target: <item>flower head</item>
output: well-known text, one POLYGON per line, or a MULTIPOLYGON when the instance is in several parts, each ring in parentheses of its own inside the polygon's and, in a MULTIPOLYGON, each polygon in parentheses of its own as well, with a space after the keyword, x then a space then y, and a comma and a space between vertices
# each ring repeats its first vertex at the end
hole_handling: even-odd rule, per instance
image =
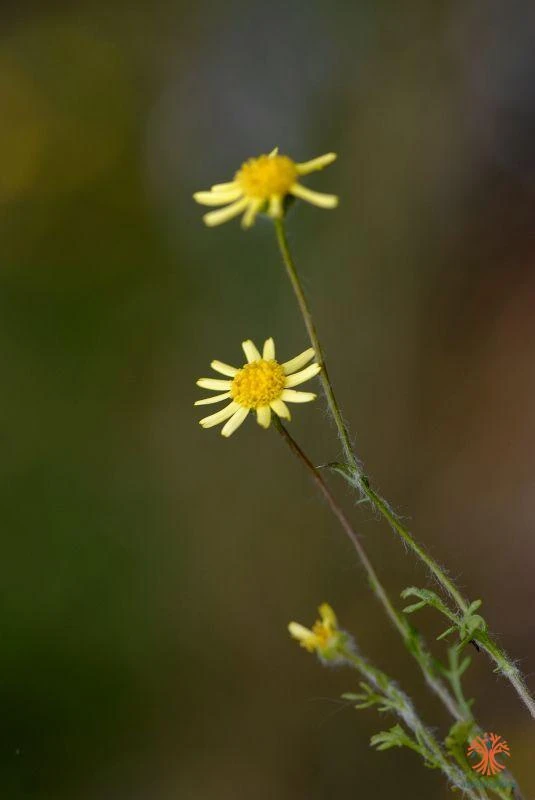
POLYGON ((318 374, 321 368, 316 362, 304 367, 316 354, 311 347, 296 357, 284 363, 275 360, 275 347, 273 338, 265 340, 262 356, 250 339, 242 343, 247 362, 241 369, 213 360, 211 366, 217 372, 227 377, 227 380, 202 378, 197 381, 197 386, 222 393, 197 401, 194 405, 204 405, 228 399, 232 401, 218 412, 200 420, 201 427, 208 428, 225 421, 222 431, 223 436, 228 437, 240 426, 251 410, 255 410, 258 423, 265 428, 269 428, 272 410, 280 417, 290 420, 290 414, 286 402, 304 403, 314 400, 316 395, 308 392, 296 391, 292 388, 308 380, 318 374))
POLYGON ((343 632, 339 630, 336 616, 331 606, 324 602, 318 609, 320 617, 310 630, 297 622, 289 622, 288 629, 291 635, 296 640, 309 652, 315 652, 321 657, 327 660, 334 660, 338 657, 337 649, 345 636, 343 632))
POLYGON ((297 163, 287 156, 278 154, 278 147, 269 154, 247 160, 236 173, 232 182, 214 185, 210 191, 201 191, 194 194, 194 198, 198 203, 209 206, 225 206, 220 209, 206 214, 203 219, 208 226, 214 226, 225 222, 243 213, 242 226, 246 229, 253 224, 258 213, 264 210, 273 218, 282 218, 284 199, 289 195, 302 199, 322 208, 335 208, 339 202, 336 196, 312 191, 299 183, 299 178, 314 171, 320 170, 332 163, 337 157, 335 153, 328 153, 307 162, 297 163))

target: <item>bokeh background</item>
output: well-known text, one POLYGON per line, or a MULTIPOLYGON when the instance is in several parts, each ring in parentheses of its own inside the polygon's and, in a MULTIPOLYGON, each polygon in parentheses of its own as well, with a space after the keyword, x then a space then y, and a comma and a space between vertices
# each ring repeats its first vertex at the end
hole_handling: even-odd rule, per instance
MULTIPOLYGON (((266 220, 245 235, 237 223, 206 230, 191 193, 231 177, 244 158, 279 147, 300 161, 336 149, 340 160, 308 184, 341 195, 336 213, 296 204, 289 218, 290 233, 342 403, 369 475, 471 598, 481 597, 493 630, 535 685, 535 50, 535 9, 529 0, 395 3, 378 0, 286 2, 46 2, 4 3, 0 43, 0 352, 1 376, 0 748, 2 796, 9 800, 322 799, 345 796, 447 798, 441 777, 424 769, 411 752, 375 753, 368 737, 392 723, 370 711, 356 713, 338 698, 357 684, 345 670, 326 670, 288 639, 288 620, 313 621, 318 603, 328 599, 363 650, 411 692, 426 719, 444 732, 448 722, 379 611, 350 547, 277 436, 249 422, 229 442, 198 427, 194 378, 207 373, 211 358, 238 362, 241 339, 274 336, 285 359, 308 345, 266 220)), ((483 725, 506 736, 526 798, 535 797, 534 725, 508 686, 476 652, 466 683, 483 725)), ((356 507, 342 485, 335 484, 393 596, 408 584, 429 585, 429 579, 367 507, 356 507)), ((337 458, 336 437, 320 403, 298 409, 291 429, 318 463, 337 458)), ((420 622, 431 639, 441 623, 429 614, 420 622)))

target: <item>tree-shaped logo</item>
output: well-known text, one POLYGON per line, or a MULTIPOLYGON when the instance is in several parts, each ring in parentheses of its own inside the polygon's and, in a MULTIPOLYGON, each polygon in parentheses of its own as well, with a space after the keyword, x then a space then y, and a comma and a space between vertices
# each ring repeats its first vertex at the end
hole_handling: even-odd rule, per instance
POLYGON ((493 733, 485 733, 484 735, 476 737, 471 741, 467 751, 467 756, 474 754, 478 755, 480 759, 477 763, 472 766, 473 770, 484 776, 492 776, 496 775, 505 769, 505 765, 499 762, 496 757, 500 754, 504 754, 510 758, 510 750, 508 744, 500 735, 493 733))

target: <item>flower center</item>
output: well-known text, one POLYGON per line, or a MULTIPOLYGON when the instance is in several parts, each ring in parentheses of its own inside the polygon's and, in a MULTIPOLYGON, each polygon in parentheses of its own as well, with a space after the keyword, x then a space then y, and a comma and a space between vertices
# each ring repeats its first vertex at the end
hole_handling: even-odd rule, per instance
POLYGON ((333 632, 330 627, 319 621, 314 624, 312 631, 316 638, 316 647, 321 648, 325 648, 328 644, 333 634, 333 632))
POLYGON ((266 406, 279 397, 284 387, 285 381, 285 375, 282 367, 277 361, 260 359, 254 362, 247 364, 237 373, 233 379, 230 390, 233 400, 244 407, 254 409, 262 406, 266 406))
POLYGON ((286 156, 277 155, 273 156, 263 155, 257 158, 253 158, 244 163, 235 176, 235 180, 239 183, 244 195, 256 199, 266 200, 273 195, 285 196, 298 177, 297 169, 293 161, 286 156))

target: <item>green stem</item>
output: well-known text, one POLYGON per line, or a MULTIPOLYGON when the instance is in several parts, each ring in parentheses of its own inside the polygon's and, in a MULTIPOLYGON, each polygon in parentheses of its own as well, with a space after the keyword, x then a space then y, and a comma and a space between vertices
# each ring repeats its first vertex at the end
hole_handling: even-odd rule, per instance
POLYGON ((356 471, 360 471, 358 463, 354 454, 349 432, 342 416, 329 376, 322 348, 304 292, 291 253, 287 239, 283 219, 276 219, 274 222, 277 239, 281 254, 304 321, 311 344, 315 351, 317 362, 321 365, 322 369, 319 375, 329 408, 334 419, 341 441, 345 459, 356 471))
MULTIPOLYGON (((344 420, 331 383, 321 345, 307 300, 289 246, 283 219, 276 219, 274 223, 277 240, 283 261, 300 309, 310 340, 322 369, 319 374, 330 412, 335 422, 341 442, 348 469, 351 476, 350 482, 360 493, 364 495, 408 546, 428 568, 445 591, 454 601, 462 613, 466 612, 468 604, 453 582, 434 559, 417 543, 408 530, 404 527, 385 501, 371 488, 354 452, 349 432, 344 420)), ((508 679, 533 718, 535 719, 535 700, 531 695, 519 671, 501 648, 487 636, 485 640, 480 642, 483 648, 498 667, 499 671, 508 679)))
POLYGON ((482 648, 496 664, 499 672, 508 679, 528 709, 532 717, 535 719, 535 700, 531 695, 529 690, 520 671, 509 658, 505 652, 486 634, 478 634, 477 641, 482 648))
POLYGON ((471 710, 470 705, 464 694, 461 678, 462 674, 459 670, 459 653, 457 648, 453 648, 449 651, 450 667, 447 676, 454 695, 457 701, 459 707, 462 711, 465 719, 468 721, 473 721, 475 726, 475 720, 471 710), (455 661, 452 663, 452 654, 455 661))
POLYGON ((359 488, 387 521, 394 530, 402 539, 418 556, 425 564, 443 588, 452 598, 463 613, 467 611, 469 604, 463 597, 452 581, 437 563, 414 539, 408 530, 401 524, 399 520, 389 507, 386 501, 382 498, 365 482, 363 486, 359 485, 359 488))

